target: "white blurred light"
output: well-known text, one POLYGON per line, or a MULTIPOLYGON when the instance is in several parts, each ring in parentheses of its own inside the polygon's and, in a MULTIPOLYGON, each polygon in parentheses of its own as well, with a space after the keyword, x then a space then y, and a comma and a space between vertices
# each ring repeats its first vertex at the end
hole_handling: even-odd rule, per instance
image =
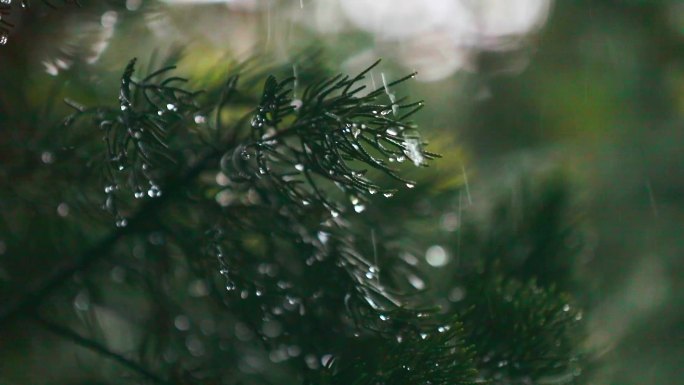
POLYGON ((418 80, 427 81, 440 80, 459 70, 473 70, 473 55, 480 51, 497 51, 514 49, 523 44, 525 37, 539 29, 546 22, 551 6, 551 0, 427 0, 423 1, 407 0, 339 0, 340 7, 351 24, 376 36, 380 43, 398 42, 398 57, 406 66, 419 72, 418 80))
POLYGON ((434 267, 441 267, 447 264, 449 260, 449 257, 447 252, 442 246, 438 245, 433 245, 427 249, 426 253, 425 258, 428 264, 434 267))

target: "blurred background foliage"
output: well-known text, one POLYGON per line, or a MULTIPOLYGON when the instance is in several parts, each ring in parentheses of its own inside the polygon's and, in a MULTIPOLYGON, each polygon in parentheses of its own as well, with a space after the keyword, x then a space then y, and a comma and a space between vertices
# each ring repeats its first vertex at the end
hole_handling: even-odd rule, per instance
MULTIPOLYGON (((542 256, 518 267, 522 278, 533 272, 543 286, 545 277, 574 295, 583 306, 590 337, 582 344, 596 356, 582 379, 586 384, 684 384, 681 369, 684 365, 684 301, 683 294, 684 206, 684 4, 676 0, 646 1, 446 0, 420 1, 405 0, 169 1, 90 1, 50 8, 36 3, 30 11, 13 12, 7 43, 0 48, 0 141, 5 152, 0 154, 2 179, 17 188, 2 203, 6 218, 37 217, 20 232, 37 232, 35 250, 41 250, 40 237, 59 237, 58 229, 78 230, 68 187, 49 197, 34 188, 38 182, 74 172, 50 168, 60 154, 55 131, 43 131, 35 122, 58 121, 69 109, 58 101, 67 97, 89 105, 116 98, 118 77, 130 57, 139 57, 142 63, 180 51, 178 71, 193 80, 195 89, 221 81, 222 62, 240 60, 258 51, 283 63, 296 62, 298 52, 321 49, 321 65, 326 71, 355 73, 382 56, 384 74, 376 70, 374 81, 381 85, 381 76, 396 78, 415 69, 419 74, 406 93, 426 100, 426 107, 416 118, 433 151, 443 155, 427 172, 410 171, 409 178, 436 182, 431 190, 415 189, 408 198, 419 216, 432 218, 432 227, 414 229, 417 234, 426 233, 422 243, 431 275, 453 274, 440 267, 465 262, 478 243, 467 226, 483 228, 477 234, 513 234, 496 253, 536 255, 525 247, 541 243, 524 237, 558 223, 579 229, 552 235, 579 253, 558 266, 545 266, 542 256), (529 231, 517 228, 521 212, 536 212, 529 231), (463 185, 457 198, 438 199, 446 190, 463 185), (558 204, 568 209, 562 218, 549 215, 558 204), (12 121, 16 129, 2 126, 12 121), (498 208, 496 202, 511 203, 498 208)), ((33 378, 50 372, 50 365, 59 365, 60 343, 47 337, 33 343, 33 349, 43 350, 42 358, 25 358, 20 340, 0 341, 0 372, 19 383, 50 383, 33 378)), ((21 272, 37 268, 13 260, 13 266, 0 266, 0 286, 5 292, 14 286, 21 272)), ((446 293, 452 301, 464 296, 464 287, 437 287, 431 291, 437 300, 446 293)), ((0 256, 22 246, 0 233, 0 256)), ((392 202, 381 201, 377 209, 393 216, 392 202)), ((91 240, 100 229, 96 227, 82 238, 91 240)), ((396 226, 413 226, 410 219, 396 226)))

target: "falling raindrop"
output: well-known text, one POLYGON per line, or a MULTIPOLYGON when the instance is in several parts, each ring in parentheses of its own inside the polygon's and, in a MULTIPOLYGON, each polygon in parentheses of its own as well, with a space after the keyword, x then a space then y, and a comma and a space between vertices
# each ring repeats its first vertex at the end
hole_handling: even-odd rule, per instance
POLYGON ((424 158, 421 147, 421 143, 420 139, 416 138, 405 138, 405 153, 408 158, 412 160, 415 166, 420 166, 424 162, 424 158))

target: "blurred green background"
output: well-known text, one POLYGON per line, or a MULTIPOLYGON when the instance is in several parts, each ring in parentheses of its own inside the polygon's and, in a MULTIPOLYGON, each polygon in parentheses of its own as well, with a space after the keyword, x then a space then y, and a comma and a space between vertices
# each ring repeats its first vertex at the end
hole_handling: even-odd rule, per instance
MULTIPOLYGON (((44 9, 14 15, 17 26, 0 52, 0 94, 7 118, 14 103, 26 103, 56 120, 67 110, 54 101, 64 95, 82 101, 116 100, 116 79, 131 56, 147 62, 154 51, 160 57, 181 47, 180 71, 200 84, 218 81, 211 72, 224 60, 240 60, 256 50, 282 61, 294 60, 303 51, 321 49, 324 64, 332 71, 355 72, 382 56, 384 73, 374 72, 374 81, 381 85, 383 75, 394 78, 417 69, 419 75, 406 92, 428 104, 417 118, 434 151, 444 154, 430 172, 456 184, 467 179, 471 203, 464 209, 477 214, 505 190, 517 191, 520 176, 558 169, 570 177, 576 213, 585 234, 582 254, 577 262, 578 296, 588 305, 585 312, 591 333, 586 345, 599 357, 586 380, 589 384, 684 384, 684 255, 684 4, 679 1, 562 0, 402 1, 319 0, 198 2, 153 2, 129 0, 125 2, 84 1, 82 8, 44 9)), ((0 137, 2 141, 19 141, 49 164, 49 138, 42 137, 38 127, 0 137)), ((0 162, 9 163, 18 154, 0 154, 0 162)), ((0 256, 6 251, 0 238, 0 256)))

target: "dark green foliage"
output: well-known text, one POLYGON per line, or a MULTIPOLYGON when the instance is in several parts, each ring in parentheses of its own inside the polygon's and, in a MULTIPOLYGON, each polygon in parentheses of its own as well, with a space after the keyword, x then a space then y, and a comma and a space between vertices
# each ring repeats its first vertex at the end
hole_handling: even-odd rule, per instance
MULTIPOLYGON (((572 380, 578 340, 577 311, 566 311, 569 300, 549 286, 539 286, 494 259, 509 260, 504 253, 491 253, 488 247, 512 240, 508 227, 478 246, 479 235, 464 238, 474 246, 467 262, 475 268, 458 273, 469 295, 457 306, 437 307, 410 279, 435 280, 415 261, 400 257, 409 230, 386 231, 378 226, 393 216, 371 209, 376 199, 389 199, 402 188, 415 192, 415 182, 402 177, 398 166, 405 160, 419 167, 437 156, 426 151, 410 118, 423 104, 395 97, 394 87, 412 76, 366 91, 365 76, 378 62, 357 76, 337 76, 312 82, 297 99, 291 94, 296 79, 279 76, 286 68, 260 68, 250 63, 236 66, 225 75, 225 82, 202 93, 184 88, 185 79, 170 75, 170 65, 139 79, 132 60, 122 75, 118 103, 90 108, 69 102, 77 111, 66 120, 72 147, 63 161, 73 167, 90 166, 79 179, 81 211, 90 216, 102 238, 85 237, 92 246, 77 249, 79 258, 65 257, 66 267, 60 266, 0 313, 0 323, 28 315, 46 330, 121 364, 138 380, 174 384, 417 384, 506 383, 553 378, 572 380), (122 345, 130 355, 118 354, 108 329, 101 324, 102 317, 122 323, 130 340, 122 345), (106 210, 114 214, 116 225, 91 213, 104 196, 106 210), (59 305, 73 298, 77 316, 59 305)), ((396 208, 396 215, 413 216, 411 204, 396 208)), ((544 222, 551 230, 563 221, 544 222)), ((533 245, 545 244, 533 237, 533 245)))

